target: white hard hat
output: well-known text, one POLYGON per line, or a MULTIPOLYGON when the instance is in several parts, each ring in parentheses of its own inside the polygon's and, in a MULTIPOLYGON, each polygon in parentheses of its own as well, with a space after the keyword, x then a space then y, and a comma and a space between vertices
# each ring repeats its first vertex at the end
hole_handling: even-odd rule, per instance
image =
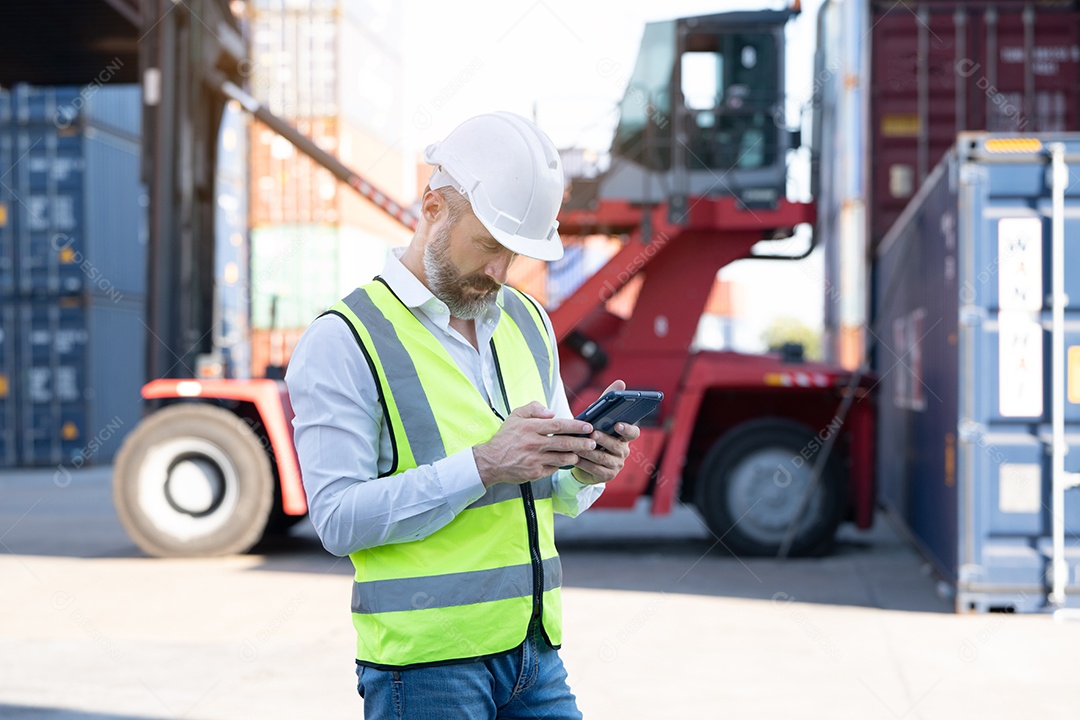
POLYGON ((511 112, 495 112, 470 118, 456 128, 441 142, 430 144, 425 151, 425 161, 436 166, 429 182, 430 189, 450 186, 467 197, 477 218, 499 243, 516 253, 545 261, 561 259, 563 251, 556 218, 563 199, 564 182, 559 155, 551 140, 534 124, 525 118, 511 112))

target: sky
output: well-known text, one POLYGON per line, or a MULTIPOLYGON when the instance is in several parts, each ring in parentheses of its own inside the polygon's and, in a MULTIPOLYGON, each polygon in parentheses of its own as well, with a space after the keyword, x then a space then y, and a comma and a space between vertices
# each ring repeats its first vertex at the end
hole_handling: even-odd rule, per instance
MULTIPOLYGON (((407 0, 403 1, 404 141, 415 153, 449 133, 461 120, 483 112, 502 109, 533 117, 559 147, 607 149, 617 117, 616 107, 624 92, 646 22, 736 10, 782 9, 787 0, 666 0, 624 0, 617 4, 595 0, 479 0, 453 3, 407 0)), ((817 329, 822 324, 823 288, 820 251, 800 262, 738 261, 724 270, 721 277, 739 282, 745 317, 736 336, 736 348, 749 351, 761 350, 760 333, 774 317, 792 316, 817 329)), ((803 2, 803 14, 789 24, 787 58, 788 116, 793 117, 792 107, 810 100, 816 15, 822 0, 803 2)), ((789 198, 808 198, 808 153, 804 148, 792 158, 789 198)), ((805 246, 805 237, 784 250, 805 246)))

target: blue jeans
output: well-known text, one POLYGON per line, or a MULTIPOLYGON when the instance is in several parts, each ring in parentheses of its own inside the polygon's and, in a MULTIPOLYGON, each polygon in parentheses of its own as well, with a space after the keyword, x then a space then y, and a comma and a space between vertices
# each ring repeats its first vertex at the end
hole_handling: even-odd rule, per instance
POLYGON ((413 720, 504 720, 518 719, 581 720, 575 698, 566 682, 567 674, 557 651, 549 647, 538 630, 532 632, 519 648, 487 660, 397 671, 390 671, 357 666, 358 690, 364 701, 364 720, 384 720, 394 718, 413 720))

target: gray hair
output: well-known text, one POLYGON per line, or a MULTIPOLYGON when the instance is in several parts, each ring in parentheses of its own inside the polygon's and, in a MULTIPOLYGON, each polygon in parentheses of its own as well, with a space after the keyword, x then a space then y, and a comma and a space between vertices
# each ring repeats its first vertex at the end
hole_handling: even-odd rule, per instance
MULTIPOLYGON (((461 194, 449 186, 445 186, 435 190, 443 199, 448 209, 449 227, 454 227, 459 221, 464 216, 472 211, 470 202, 461 194)), ((424 194, 431 190, 430 186, 425 186, 424 194)))

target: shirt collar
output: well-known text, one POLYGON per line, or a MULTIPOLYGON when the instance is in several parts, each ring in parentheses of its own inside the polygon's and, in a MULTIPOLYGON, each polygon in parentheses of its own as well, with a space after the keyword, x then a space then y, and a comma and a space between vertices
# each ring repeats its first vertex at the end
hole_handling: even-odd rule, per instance
MULTIPOLYGON (((419 309, 441 329, 446 330, 449 325, 450 315, 447 306, 432 293, 400 260, 406 249, 405 247, 392 248, 388 256, 381 277, 400 300, 411 309, 419 309)), ((502 295, 504 290, 500 289, 495 301, 490 303, 482 316, 478 320, 494 325, 501 315, 502 295)))

